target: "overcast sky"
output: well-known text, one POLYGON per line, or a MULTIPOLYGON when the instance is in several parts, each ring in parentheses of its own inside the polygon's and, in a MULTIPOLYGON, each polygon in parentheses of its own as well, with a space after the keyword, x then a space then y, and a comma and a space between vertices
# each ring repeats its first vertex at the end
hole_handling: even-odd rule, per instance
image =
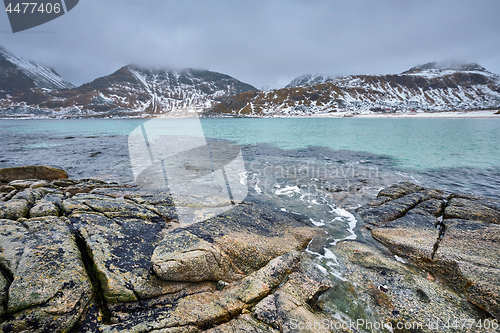
POLYGON ((146 66, 172 68, 202 68, 224 73, 257 87, 275 87, 285 85, 295 77, 308 73, 323 73, 332 75, 400 73, 418 64, 435 61, 477 62, 491 72, 500 74, 500 0, 415 0, 351 0, 337 1, 303 0, 263 1, 257 0, 81 0, 75 8, 58 19, 26 31, 13 34, 5 12, 0 14, 0 43, 10 52, 54 67, 58 73, 77 86, 108 74, 130 63, 146 66))

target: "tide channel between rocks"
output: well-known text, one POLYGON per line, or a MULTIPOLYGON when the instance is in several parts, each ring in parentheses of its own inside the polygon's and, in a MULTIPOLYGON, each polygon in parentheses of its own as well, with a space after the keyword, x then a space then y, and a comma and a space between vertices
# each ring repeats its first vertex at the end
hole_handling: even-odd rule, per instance
MULTIPOLYGON (((398 331, 428 331, 427 323, 436 316, 443 319, 467 318, 493 321, 499 319, 498 300, 498 270, 500 205, 497 201, 427 189, 408 183, 401 183, 382 190, 377 198, 359 209, 359 217, 367 222, 360 240, 373 236, 388 248, 383 248, 356 241, 340 242, 332 250, 343 275, 337 278, 325 275, 307 251, 315 239, 324 238, 324 230, 313 225, 307 217, 285 212, 277 207, 261 203, 245 202, 220 215, 189 225, 179 225, 173 200, 169 195, 96 180, 14 180, 0 188, 0 332, 363 332, 380 331, 417 321, 423 324, 422 329, 398 331), (384 324, 379 330, 359 325, 358 319, 384 324)), ((479 331, 453 328, 447 331, 479 331)))

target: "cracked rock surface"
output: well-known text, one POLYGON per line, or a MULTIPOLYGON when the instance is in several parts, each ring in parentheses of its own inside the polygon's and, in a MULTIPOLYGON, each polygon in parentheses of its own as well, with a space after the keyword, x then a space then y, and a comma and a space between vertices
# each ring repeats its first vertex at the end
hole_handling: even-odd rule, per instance
POLYGON ((371 236, 386 246, 394 253, 408 259, 445 282, 457 292, 464 295, 469 301, 500 320, 500 263, 498 259, 500 255, 500 201, 471 195, 447 193, 438 190, 425 188, 409 183, 399 183, 380 191, 377 198, 359 210, 359 214, 370 224, 375 225, 371 236))
POLYGON ((301 252, 318 232, 307 219, 283 212, 275 207, 246 203, 239 205, 219 216, 188 226, 181 226, 176 220, 176 209, 169 194, 148 192, 131 187, 89 179, 78 181, 64 178, 50 181, 33 179, 14 180, 0 188, 0 332, 245 332, 286 332, 292 318, 317 319, 323 315, 313 304, 324 291, 331 287, 328 283, 303 271, 300 261, 301 252), (276 297, 276 323, 261 320, 261 302, 268 302, 270 296, 276 297))

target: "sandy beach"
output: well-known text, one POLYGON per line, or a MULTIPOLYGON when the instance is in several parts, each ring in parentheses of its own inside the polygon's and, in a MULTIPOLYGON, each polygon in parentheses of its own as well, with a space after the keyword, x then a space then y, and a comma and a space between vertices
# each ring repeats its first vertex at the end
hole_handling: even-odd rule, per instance
POLYGON ((298 116, 302 118, 347 118, 351 117, 360 118, 496 118, 500 118, 499 110, 482 110, 478 111, 453 111, 431 112, 398 113, 374 113, 376 112, 354 114, 349 112, 343 112, 324 114, 315 114, 308 116, 298 116))

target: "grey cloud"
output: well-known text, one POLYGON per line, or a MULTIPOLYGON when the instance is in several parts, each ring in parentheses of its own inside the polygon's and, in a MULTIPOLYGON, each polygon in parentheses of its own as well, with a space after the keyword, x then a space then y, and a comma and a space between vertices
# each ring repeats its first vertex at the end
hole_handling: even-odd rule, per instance
POLYGON ((432 61, 450 61, 477 62, 492 72, 500 73, 498 58, 500 42, 498 37, 500 2, 496 0, 430 0, 408 1, 384 0, 327 1, 315 0, 248 1, 172 0, 82 0, 71 12, 51 22, 23 33, 12 34, 6 20, 0 20, 1 44, 14 53, 53 66, 63 76, 76 85, 110 73, 124 65, 134 63, 144 66, 179 68, 187 67, 204 68, 225 73, 258 87, 283 85, 301 74, 319 72, 338 75, 399 73, 416 65, 432 61))

